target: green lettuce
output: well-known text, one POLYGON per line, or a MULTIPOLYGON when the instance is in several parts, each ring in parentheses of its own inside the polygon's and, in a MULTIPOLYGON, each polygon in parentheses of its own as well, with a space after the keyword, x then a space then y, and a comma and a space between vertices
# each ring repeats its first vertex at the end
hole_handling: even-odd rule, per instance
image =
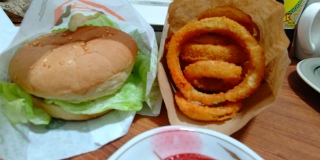
POLYGON ((6 82, 1 82, 0 85, 0 96, 2 97, 2 101, 3 103, 1 104, 2 110, 9 121, 15 124, 18 123, 26 123, 29 121, 35 124, 39 125, 44 124, 48 124, 50 121, 50 116, 40 108, 33 107, 32 102, 31 96, 20 88, 17 84, 6 82))
MULTIPOLYGON (((124 111, 138 111, 142 109, 145 99, 147 80, 147 76, 150 66, 150 55, 142 53, 139 49, 135 65, 133 68, 132 73, 123 85, 122 88, 112 95, 85 102, 77 103, 73 103, 65 101, 50 99, 45 99, 45 102, 49 104, 54 104, 72 113, 79 114, 93 114, 102 112, 106 110, 112 109, 124 111)), ((0 82, 0 95, 2 99, 1 109, 4 113, 9 121, 15 124, 18 123, 26 123, 30 122, 37 125, 45 124, 49 124, 51 117, 43 110, 33 106, 31 96, 20 88, 17 84, 6 82, 0 82)), ((88 18, 85 22, 80 24, 77 22, 78 26, 88 25, 97 26, 110 26, 115 28, 119 28, 119 26, 104 15, 95 15, 88 18)), ((68 24, 70 25, 74 27, 75 24, 68 24)), ((72 21, 69 23, 73 23, 76 21, 72 21)))
MULTIPOLYGON (((135 64, 133 68, 133 73, 134 73, 138 74, 142 81, 143 88, 146 89, 147 81, 147 77, 150 67, 150 56, 149 54, 145 54, 139 50, 136 59, 135 64)), ((144 91, 145 93, 145 90, 144 91)))
POLYGON ((105 15, 101 13, 97 13, 93 15, 89 16, 86 16, 80 13, 79 13, 72 15, 68 24, 68 29, 71 31, 75 31, 78 27, 85 26, 109 26, 118 29, 120 28, 119 25, 111 20, 105 15))

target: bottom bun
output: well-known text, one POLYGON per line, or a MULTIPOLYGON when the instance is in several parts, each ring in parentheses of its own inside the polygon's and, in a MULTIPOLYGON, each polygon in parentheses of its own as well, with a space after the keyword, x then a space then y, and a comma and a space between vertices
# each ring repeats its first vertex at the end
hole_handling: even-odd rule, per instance
POLYGON ((94 119, 104 115, 111 111, 111 109, 100 113, 94 114, 77 114, 71 113, 63 109, 62 108, 52 104, 49 104, 45 103, 43 99, 32 96, 33 104, 34 106, 42 109, 48 113, 51 117, 66 120, 73 120, 77 121, 94 119))

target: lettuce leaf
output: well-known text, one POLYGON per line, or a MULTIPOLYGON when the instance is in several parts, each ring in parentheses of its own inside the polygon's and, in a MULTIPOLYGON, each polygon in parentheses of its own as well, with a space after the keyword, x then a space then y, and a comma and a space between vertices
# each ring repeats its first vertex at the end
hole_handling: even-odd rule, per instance
POLYGON ((121 29, 120 28, 118 24, 114 22, 105 15, 103 14, 98 14, 98 16, 94 19, 89 19, 84 23, 80 26, 109 26, 117 29, 121 29))
POLYGON ((133 66, 133 71, 134 73, 138 73, 144 83, 148 82, 147 81, 147 73, 149 72, 150 66, 150 55, 142 53, 139 49, 137 56, 134 67, 133 66))
POLYGON ((80 13, 79 13, 72 15, 69 21, 68 25, 68 29, 71 31, 75 31, 78 27, 85 26, 109 26, 118 29, 120 28, 118 24, 114 22, 105 15, 101 13, 97 13, 93 15, 86 16, 80 13))
POLYGON ((132 72, 135 74, 138 74, 141 79, 142 83, 142 86, 144 90, 144 94, 145 94, 147 86, 147 77, 150 67, 150 58, 151 58, 149 54, 145 54, 140 50, 138 50, 138 52, 133 70, 132 72))
POLYGON ((15 124, 18 123, 26 123, 29 121, 37 125, 47 124, 49 123, 51 118, 46 112, 39 108, 33 107, 32 102, 31 96, 20 88, 17 84, 5 82, 1 82, 0 85, 0 96, 2 97, 2 101, 3 103, 1 104, 4 114, 10 122, 15 124))

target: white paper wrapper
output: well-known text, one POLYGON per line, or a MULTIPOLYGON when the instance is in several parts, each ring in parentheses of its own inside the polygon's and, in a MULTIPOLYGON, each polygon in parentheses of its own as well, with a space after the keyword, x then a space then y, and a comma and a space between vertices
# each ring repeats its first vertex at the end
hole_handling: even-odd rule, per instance
POLYGON ((1 33, 0 46, 0 53, 4 51, 9 45, 12 40, 16 34, 18 32, 19 28, 14 26, 14 25, 8 17, 2 8, 0 8, 0 18, 1 22, 0 29, 1 33))
MULTIPOLYGON (((138 114, 153 116, 157 116, 160 111, 162 100, 156 77, 157 73, 158 53, 158 48, 154 32, 152 28, 134 9, 126 0, 90 0, 86 1, 82 0, 72 0, 68 1, 62 0, 48 1, 44 0, 38 1, 33 1, 28 10, 21 25, 18 33, 13 40, 8 49, 0 54, 0 81, 9 81, 7 71, 9 62, 12 56, 19 47, 27 40, 46 33, 50 33, 52 29, 66 27, 69 17, 74 13, 80 12, 88 15, 92 15, 98 11, 103 13, 119 25, 120 29, 132 35, 136 40, 140 49, 145 53, 151 53, 151 63, 148 75, 147 93, 146 94, 147 99, 143 109, 138 114), (53 26, 62 15, 63 21, 57 26, 53 26), (72 8, 69 16, 66 12, 67 8, 72 8)), ((32 124, 25 124, 11 125, 2 113, 0 105, 0 159, 12 159, 17 160, 22 159, 26 160, 49 159, 62 159, 70 157, 95 150, 108 143, 126 134, 136 113, 135 111, 128 112, 118 111, 113 111, 99 118, 92 120, 80 122, 69 122, 60 120, 56 120, 51 125, 45 126, 36 126, 32 124)), ((0 34, 8 36, 12 38, 14 34, 1 29, 0 34)))

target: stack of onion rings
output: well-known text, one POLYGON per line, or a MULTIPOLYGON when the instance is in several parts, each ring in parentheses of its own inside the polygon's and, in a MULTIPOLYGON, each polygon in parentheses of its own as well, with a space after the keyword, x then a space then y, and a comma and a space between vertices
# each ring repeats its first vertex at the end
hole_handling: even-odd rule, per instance
MULTIPOLYGON (((174 83, 178 90, 175 95, 175 99, 178 106, 183 113, 192 119, 204 121, 219 121, 228 119, 234 117, 241 107, 243 99, 247 98, 257 90, 263 78, 265 66, 265 57, 262 49, 255 38, 245 26, 231 19, 224 16, 220 17, 215 16, 208 18, 201 18, 198 21, 190 22, 173 34, 168 44, 167 57, 167 64, 174 83), (193 49, 190 45, 197 46, 192 43, 197 43, 197 45, 204 45, 209 48, 216 44, 216 48, 228 46, 233 46, 233 50, 229 48, 229 53, 213 53, 207 50, 203 46, 193 49), (217 40, 203 40, 213 36, 217 40), (217 85, 211 85, 207 82, 215 82, 217 85), (186 66, 180 65, 186 62, 186 66), (209 86, 215 86, 211 90, 209 86)), ((214 13, 211 9, 210 13, 214 13)))

